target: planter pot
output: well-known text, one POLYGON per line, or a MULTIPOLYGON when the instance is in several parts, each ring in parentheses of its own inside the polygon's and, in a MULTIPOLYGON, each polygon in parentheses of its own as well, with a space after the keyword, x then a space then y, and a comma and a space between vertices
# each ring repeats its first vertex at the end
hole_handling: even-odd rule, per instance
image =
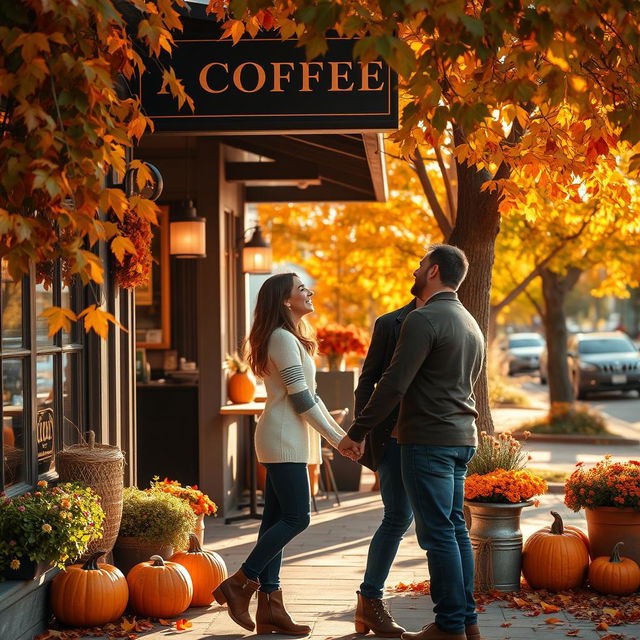
POLYGON ((630 508, 604 507, 599 507, 585 510, 590 548, 590 554, 592 559, 599 556, 609 556, 614 545, 621 540, 624 544, 621 555, 632 559, 640 565, 640 512, 630 508))
POLYGON ((204 518, 204 514, 199 514, 197 518, 196 524, 194 528, 194 533, 198 539, 200 546, 204 546, 204 533, 205 529, 204 518))
POLYGON ((20 566, 16 571, 8 567, 2 570, 0 574, 4 580, 25 581, 35 580, 41 577, 52 566, 52 562, 44 561, 35 562, 23 557, 20 560, 20 566))
POLYGON ((346 360, 344 354, 327 354, 327 362, 329 371, 344 371, 346 367, 346 360))
POLYGON ((158 555, 165 559, 169 559, 173 554, 174 550, 172 546, 159 543, 149 542, 133 536, 118 536, 113 552, 114 556, 114 563, 122 572, 126 576, 130 569, 137 564, 148 560, 153 555, 158 555))
POLYGON ((477 591, 497 590, 506 592, 520 590, 520 581, 523 540, 520 524, 520 516, 523 508, 532 504, 532 502, 512 503, 484 503, 465 501, 471 516, 471 525, 469 533, 474 553, 475 567, 475 587, 477 591))

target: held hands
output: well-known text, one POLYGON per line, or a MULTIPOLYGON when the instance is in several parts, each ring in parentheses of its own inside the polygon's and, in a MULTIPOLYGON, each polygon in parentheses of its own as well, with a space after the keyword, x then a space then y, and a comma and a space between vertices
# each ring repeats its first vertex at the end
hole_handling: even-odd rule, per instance
POLYGON ((339 444, 338 447, 339 452, 344 456, 349 458, 354 461, 356 461, 364 454, 364 442, 357 442, 353 440, 346 434, 339 444))

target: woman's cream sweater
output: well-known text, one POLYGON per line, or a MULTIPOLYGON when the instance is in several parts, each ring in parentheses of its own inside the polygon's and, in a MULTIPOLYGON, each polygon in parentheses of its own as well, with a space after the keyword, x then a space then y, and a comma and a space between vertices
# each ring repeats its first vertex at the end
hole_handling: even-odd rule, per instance
POLYGON ((337 447, 345 433, 332 417, 322 401, 315 393, 316 386, 315 379, 316 368, 313 360, 295 336, 287 329, 277 328, 270 337, 268 346, 269 372, 264 378, 267 395, 265 409, 257 424, 255 445, 258 459, 261 463, 273 463, 292 462, 321 464, 320 434, 333 446, 337 447))

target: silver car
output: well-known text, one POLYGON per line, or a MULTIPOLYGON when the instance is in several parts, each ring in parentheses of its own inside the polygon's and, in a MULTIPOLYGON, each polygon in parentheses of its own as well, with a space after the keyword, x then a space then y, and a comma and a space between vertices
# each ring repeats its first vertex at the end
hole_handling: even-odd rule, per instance
POLYGON ((508 335, 505 347, 507 351, 508 365, 508 371, 509 375, 524 371, 538 371, 540 356, 545 347, 545 342, 540 334, 532 332, 526 333, 516 333, 508 335))
POLYGON ((628 336, 622 332, 596 332, 592 333, 579 333, 570 337, 568 344, 568 364, 575 395, 579 399, 584 399, 589 392, 619 390, 640 390, 640 353, 628 336))

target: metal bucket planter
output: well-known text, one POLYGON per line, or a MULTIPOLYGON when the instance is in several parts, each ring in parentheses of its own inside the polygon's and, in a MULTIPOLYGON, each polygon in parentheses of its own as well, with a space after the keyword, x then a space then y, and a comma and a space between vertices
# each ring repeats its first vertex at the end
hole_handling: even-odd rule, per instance
POLYGON ((497 590, 506 592, 520 590, 520 580, 523 540, 520 524, 520 516, 523 508, 531 505, 532 501, 517 503, 485 503, 466 501, 465 504, 469 509, 471 516, 471 525, 469 533, 474 553, 475 567, 475 587, 477 591, 497 590))

